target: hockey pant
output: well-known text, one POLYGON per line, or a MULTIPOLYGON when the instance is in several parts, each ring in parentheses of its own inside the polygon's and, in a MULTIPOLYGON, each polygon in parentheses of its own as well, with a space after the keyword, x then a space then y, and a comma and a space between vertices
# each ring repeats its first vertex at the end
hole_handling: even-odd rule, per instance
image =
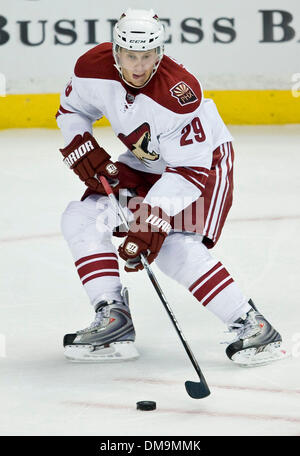
MULTIPOLYGON (((74 201, 69 204, 62 216, 61 229, 72 253, 77 271, 82 284, 88 295, 92 305, 96 306, 101 300, 122 300, 121 295, 122 284, 120 280, 118 254, 112 235, 113 228, 119 225, 120 221, 106 196, 92 195, 82 201, 74 201)), ((155 262, 162 272, 189 290, 200 303, 212 312, 225 323, 231 323, 250 309, 247 299, 221 262, 213 258, 207 248, 202 242, 202 236, 198 234, 171 232, 164 243, 155 262)), ((125 208, 129 219, 133 215, 125 208)))

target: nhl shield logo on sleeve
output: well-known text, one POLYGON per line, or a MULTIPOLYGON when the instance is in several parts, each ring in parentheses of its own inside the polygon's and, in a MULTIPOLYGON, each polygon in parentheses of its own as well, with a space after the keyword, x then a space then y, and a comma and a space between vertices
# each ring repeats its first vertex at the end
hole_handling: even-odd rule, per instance
POLYGON ((197 101, 198 99, 194 92, 193 91, 185 82, 181 81, 171 88, 170 91, 172 96, 177 99, 180 105, 183 106, 187 104, 193 103, 197 101))

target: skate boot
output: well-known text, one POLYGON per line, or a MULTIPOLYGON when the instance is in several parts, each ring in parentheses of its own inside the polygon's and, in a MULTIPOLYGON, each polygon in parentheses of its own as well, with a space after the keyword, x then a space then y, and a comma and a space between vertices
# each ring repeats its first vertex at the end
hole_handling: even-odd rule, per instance
POLYGON ((282 339, 280 334, 276 331, 263 315, 261 315, 250 298, 249 303, 252 307, 244 317, 240 318, 233 323, 229 325, 229 332, 235 332, 236 337, 228 346, 226 350, 227 356, 234 362, 240 365, 248 367, 266 364, 287 357, 287 352, 281 348, 282 339))
POLYGON ((137 359, 139 355, 134 345, 135 337, 135 332, 130 313, 128 302, 128 290, 124 289, 123 296, 124 302, 112 301, 102 301, 97 304, 95 311, 96 311, 95 318, 90 326, 73 334, 65 334, 63 344, 65 348, 64 354, 67 359, 74 362, 106 362, 123 361, 137 359))

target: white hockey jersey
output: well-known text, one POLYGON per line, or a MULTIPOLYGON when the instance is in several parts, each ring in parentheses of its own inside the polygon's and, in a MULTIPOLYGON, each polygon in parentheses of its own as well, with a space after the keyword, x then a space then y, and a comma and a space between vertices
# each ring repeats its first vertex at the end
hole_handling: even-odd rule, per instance
POLYGON ((212 164, 213 153, 221 144, 231 141, 232 137, 218 113, 214 101, 204 98, 199 81, 181 65, 165 55, 162 60, 156 73, 145 87, 137 89, 128 86, 121 78, 114 64, 111 43, 103 43, 88 51, 77 60, 71 81, 61 96, 61 105, 57 114, 57 122, 65 139, 65 145, 69 144, 76 135, 88 131, 92 134, 92 123, 104 116, 108 119, 114 132, 127 148, 126 152, 117 159, 131 168, 148 173, 161 175, 145 197, 145 202, 161 206, 171 217, 199 198, 205 188, 205 183, 212 164), (174 204, 167 204, 172 199, 174 204))

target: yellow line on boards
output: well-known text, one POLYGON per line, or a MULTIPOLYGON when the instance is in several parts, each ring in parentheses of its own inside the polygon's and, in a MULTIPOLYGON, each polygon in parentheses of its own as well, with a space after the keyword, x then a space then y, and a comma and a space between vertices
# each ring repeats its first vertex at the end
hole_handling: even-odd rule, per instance
MULTIPOLYGON (((238 125, 273 124, 285 124, 300 123, 300 97, 293 96, 292 91, 272 90, 251 90, 245 91, 234 90, 230 91, 204 91, 205 98, 212 98, 215 102, 220 113, 225 123, 238 125)), ((8 95, 4 97, 0 97, 0 129, 13 128, 57 128, 55 115, 59 106, 59 94, 20 94, 16 95, 8 95)), ((95 126, 109 126, 110 124, 106 118, 96 121, 95 126)))

